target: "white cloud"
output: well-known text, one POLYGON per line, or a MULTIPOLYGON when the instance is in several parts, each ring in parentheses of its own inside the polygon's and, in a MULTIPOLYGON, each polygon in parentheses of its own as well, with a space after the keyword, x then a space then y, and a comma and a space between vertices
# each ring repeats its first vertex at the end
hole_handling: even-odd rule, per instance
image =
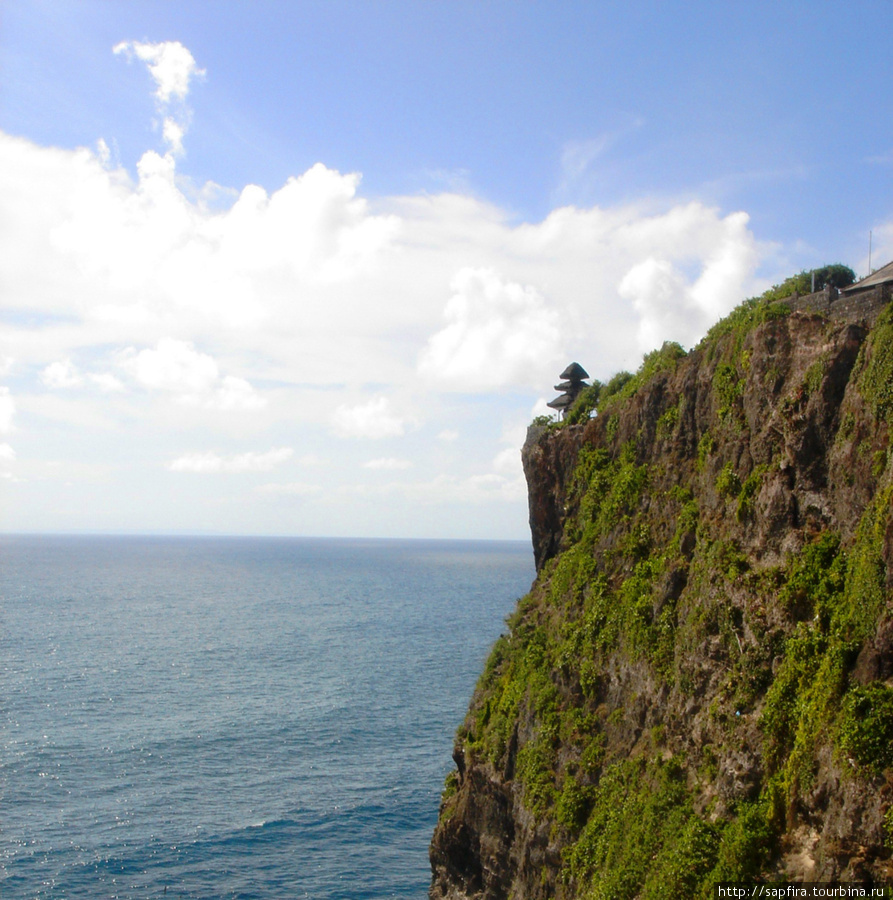
POLYGON ((292 457, 294 451, 290 448, 276 448, 264 453, 249 452, 226 457, 212 452, 187 454, 172 461, 167 467, 170 471, 198 473, 240 473, 269 471, 292 457))
POLYGON ((320 485, 298 482, 290 483, 270 483, 259 487, 258 491, 269 494, 289 496, 309 496, 321 493, 322 489, 320 485))
POLYGON ((266 405, 266 400, 258 395, 246 380, 233 376, 220 377, 218 365, 212 357, 196 350, 191 342, 170 338, 159 340, 156 347, 138 351, 131 347, 121 353, 118 360, 121 368, 147 389, 164 391, 175 395, 179 402, 211 409, 228 410, 244 410, 257 409, 266 405))
POLYGON ((66 359, 53 362, 44 369, 41 375, 41 379, 46 386, 52 389, 64 389, 80 386, 83 382, 83 378, 77 371, 70 359, 66 359))
POLYGON ((631 268, 618 286, 619 295, 629 300, 640 315, 639 338, 639 347, 643 349, 655 346, 655 340, 662 334, 668 334, 685 319, 686 313, 690 313, 690 299, 687 285, 683 276, 669 261, 649 258, 631 268))
POLYGON ((495 471, 500 474, 516 477, 523 474, 519 447, 512 447, 502 450, 495 458, 493 464, 495 471))
POLYGON ((378 439, 404 435, 406 420, 392 412, 389 399, 385 397, 377 397, 365 403, 353 406, 343 405, 336 408, 332 416, 332 423, 337 434, 344 437, 378 439))
POLYGON ((331 465, 331 459, 324 458, 315 454, 304 454, 296 459, 295 462, 301 466, 310 467, 316 467, 331 465))
POLYGON ((634 206, 556 210, 540 223, 511 225, 502 211, 474 199, 450 194, 378 200, 375 209, 359 195, 359 177, 316 166, 269 194, 257 185, 244 187, 232 207, 214 211, 201 191, 186 192, 178 181, 174 159, 147 151, 133 183, 121 170, 107 171, 93 152, 49 150, 0 134, 0 238, 9 249, 0 265, 0 274, 14 302, 45 315, 65 314, 73 324, 58 327, 58 357, 75 351, 87 330, 107 344, 144 345, 171 336, 264 354, 273 376, 301 382, 410 383, 416 366, 442 386, 488 393, 499 387, 544 387, 571 357, 591 368, 594 359, 608 372, 635 364, 650 334, 694 344, 708 324, 753 290, 760 251, 742 214, 722 215, 698 203, 648 213, 634 206), (675 272, 681 289, 659 295, 652 283, 629 274, 648 259, 675 272), (660 295, 669 306, 656 308, 660 295))
POLYGON ((16 480, 11 470, 16 460, 16 454, 13 448, 7 442, 0 444, 0 479, 9 480, 16 480))
MULTIPOLYGON (((326 492, 335 491, 362 460, 336 438, 395 438, 407 433, 420 409, 442 443, 462 439, 462 454, 438 447, 444 477, 414 486, 363 485, 363 489, 402 491, 407 497, 448 504, 500 502, 524 497, 514 452, 504 451, 495 423, 547 393, 559 371, 574 358, 600 379, 637 364, 642 352, 670 338, 693 344, 711 321, 754 290, 763 248, 755 241, 743 213, 726 214, 700 203, 562 207, 537 222, 519 222, 509 212, 471 195, 459 181, 441 193, 367 198, 358 173, 342 173, 318 164, 269 190, 256 185, 192 185, 178 170, 179 153, 188 146, 189 88, 200 70, 183 45, 123 43, 115 51, 146 63, 153 77, 162 150, 148 148, 131 174, 119 166, 114 142, 73 150, 44 147, 0 132, 0 283, 13 314, 0 338, 0 356, 16 354, 18 404, 53 414, 28 416, 29 439, 41 440, 40 421, 59 421, 72 430, 100 423, 116 458, 146 438, 176 472, 263 471, 279 462, 265 453, 235 454, 245 434, 232 411, 267 409, 252 422, 275 442, 296 444, 307 454, 289 465, 326 462, 326 492), (97 403, 76 393, 63 399, 40 389, 34 374, 55 387, 127 392, 121 403, 97 403), (175 457, 185 422, 215 452, 175 457), (189 416, 154 401, 160 397, 191 409, 222 413, 189 416)), ((598 142, 568 148, 565 171, 585 179, 594 171, 598 142)), ((0 395, 0 430, 11 430, 15 406, 7 388, 0 395)), ((405 441, 399 457, 425 471, 405 441)), ((370 461, 387 473, 392 456, 370 461)))
POLYGON ((412 501, 429 505, 475 505, 496 502, 516 502, 526 497, 526 485, 523 479, 509 478, 493 472, 466 477, 460 477, 443 474, 425 482, 392 482, 382 485, 347 485, 340 488, 338 493, 372 497, 385 497, 391 495, 400 495, 412 501))
POLYGON ((224 410, 241 410, 260 409, 267 405, 267 399, 259 396, 252 386, 246 380, 233 376, 225 376, 220 384, 203 404, 209 408, 224 410))
POLYGON ((165 142, 169 145, 171 153, 178 156, 183 154, 183 140, 185 135, 186 129, 184 125, 178 122, 172 117, 169 116, 164 119, 162 131, 165 142))
MULTIPOLYGON (((748 217, 742 213, 736 213, 721 220, 711 241, 712 245, 698 278, 691 282, 669 256, 648 256, 630 268, 619 283, 618 294, 628 300, 639 314, 638 345, 644 353, 671 338, 690 345, 717 319, 743 298, 737 292, 757 262, 757 252, 747 230, 748 217)), ((689 208, 682 211, 678 225, 693 227, 685 219, 685 214, 697 215, 698 211, 689 208)), ((693 228, 701 228, 700 223, 695 223, 693 228)))
POLYGON ((491 390, 511 384, 528 384, 538 382, 561 355, 562 336, 557 311, 549 309, 537 289, 504 280, 492 269, 467 269, 458 272, 450 285, 454 293, 445 307, 446 327, 431 337, 419 360, 419 372, 457 388, 468 390, 491 390))
POLYGON ((68 357, 54 362, 45 367, 41 374, 41 382, 50 389, 71 389, 80 387, 87 383, 93 384, 105 393, 121 392, 125 390, 123 383, 116 376, 109 372, 95 372, 81 373, 68 357))
POLYGON ((0 386, 0 435, 12 432, 12 420, 16 410, 15 403, 8 387, 0 386))
POLYGON ((561 156, 561 165, 562 177, 565 182, 579 179, 597 158, 602 155, 612 142, 612 136, 607 134, 599 137, 580 141, 570 141, 563 146, 561 156))
POLYGON ((87 378, 101 390, 106 393, 121 392, 125 390, 124 384, 115 376, 111 373, 106 372, 104 373, 88 373, 87 378))
POLYGON ((464 494, 472 502, 484 502, 491 499, 506 502, 515 502, 524 499, 527 495, 527 486, 523 475, 512 477, 507 477, 498 473, 490 473, 467 479, 464 485, 464 494))
MULTIPOLYGON (((870 272, 869 268, 869 257, 867 251, 863 258, 859 260, 856 269, 857 279, 866 277, 873 271, 893 260, 893 221, 889 221, 873 227, 871 237, 871 243, 870 272)), ((868 247, 866 242, 866 252, 868 247)))
POLYGON ((364 463, 362 467, 373 470, 403 470, 411 468, 413 464, 410 460, 397 458, 380 458, 371 460, 364 463))
POLYGON ((107 143, 103 138, 99 138, 96 142, 96 151, 98 159, 103 168, 109 169, 111 161, 111 152, 107 143))
MULTIPOLYGON (((135 58, 145 63, 156 86, 155 97, 157 109, 165 116, 161 125, 162 137, 168 148, 167 158, 171 159, 184 153, 183 143, 192 113, 185 102, 192 78, 203 78, 206 72, 198 67, 190 51, 179 42, 168 41, 159 43, 121 42, 112 48, 115 55, 124 54, 130 62, 135 58), (177 116, 167 114, 173 101, 177 101, 177 116)), ((97 150, 103 164, 107 166, 109 157, 107 145, 102 144, 97 150)))
POLYGON ((146 63, 149 71, 156 84, 155 98, 160 105, 167 105, 173 99, 185 100, 189 90, 190 80, 195 77, 204 77, 206 71, 199 69, 190 51, 178 41, 171 41, 156 43, 129 42, 123 41, 112 47, 115 54, 124 54, 129 59, 136 58, 146 63))
POLYGON ((201 394, 211 390, 220 377, 216 362, 208 355, 196 351, 192 343, 171 338, 166 338, 158 342, 156 349, 147 349, 137 352, 133 347, 121 353, 120 366, 135 378, 142 386, 186 395, 201 394))
POLYGON ((555 417, 555 410, 547 406, 548 402, 547 398, 539 397, 531 409, 531 419, 543 416, 555 417))

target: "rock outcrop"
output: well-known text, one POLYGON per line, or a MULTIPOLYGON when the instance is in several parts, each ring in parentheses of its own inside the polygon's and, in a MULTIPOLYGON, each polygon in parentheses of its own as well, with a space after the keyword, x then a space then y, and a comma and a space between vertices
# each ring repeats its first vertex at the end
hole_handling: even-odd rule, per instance
POLYGON ((750 303, 742 306, 687 355, 670 345, 648 356, 640 373, 609 397, 604 390, 596 414, 583 424, 532 426, 523 451, 537 579, 494 647, 460 730, 431 851, 434 899, 710 896, 714 882, 732 880, 893 881, 893 487, 893 315, 889 306, 875 322, 844 322, 750 303))

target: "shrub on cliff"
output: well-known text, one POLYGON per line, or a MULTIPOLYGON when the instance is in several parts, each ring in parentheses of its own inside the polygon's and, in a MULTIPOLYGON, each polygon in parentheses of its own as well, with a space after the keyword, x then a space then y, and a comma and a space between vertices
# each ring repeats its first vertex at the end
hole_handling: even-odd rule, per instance
POLYGON ((764 302, 771 302, 784 300, 796 293, 803 295, 822 290, 827 286, 839 289, 847 287, 855 282, 855 274, 851 268, 838 263, 826 265, 812 270, 804 270, 786 279, 779 284, 774 286, 762 294, 759 299, 764 302))

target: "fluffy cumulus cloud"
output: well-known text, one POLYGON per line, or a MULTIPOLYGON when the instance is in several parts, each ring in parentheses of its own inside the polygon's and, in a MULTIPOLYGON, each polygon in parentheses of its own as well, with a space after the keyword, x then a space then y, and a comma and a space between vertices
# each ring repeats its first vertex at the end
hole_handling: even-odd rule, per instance
MULTIPOLYGON (((183 142, 191 113, 185 103, 192 78, 204 77, 205 71, 199 68, 191 52, 178 41, 151 43, 125 41, 114 46, 113 51, 116 55, 122 54, 130 60, 137 59, 145 63, 156 85, 155 96, 157 106, 164 116, 162 127, 162 136, 171 154, 177 156, 183 153, 183 142), (169 114, 171 105, 178 100, 176 115, 169 114)), ((107 158, 107 146, 104 154, 100 148, 100 155, 107 158)))
POLYGON ((219 377, 217 364, 210 356, 196 351, 191 343, 170 338, 166 338, 158 342, 157 348, 138 351, 131 347, 122 353, 121 364, 139 383, 148 388, 164 390, 186 395, 202 394, 210 390, 219 377))
POLYGON ((87 374, 87 381, 102 391, 108 393, 117 393, 125 391, 125 387, 121 380, 113 374, 109 372, 92 372, 87 374))
MULTIPOLYGON (((373 205, 359 195, 359 178, 317 165, 271 193, 249 184, 229 208, 213 211, 180 188, 173 159, 148 150, 140 161, 135 182, 122 170, 107 171, 97 153, 39 148, 23 139, 0 135, 0 238, 9 249, 0 265, 10 304, 42 315, 64 317, 55 330, 55 358, 41 360, 44 369, 82 347, 88 331, 107 346, 156 342, 172 334, 267 357, 272 375, 302 382, 392 382, 422 375, 429 384, 482 392, 535 385, 570 357, 595 358, 607 369, 635 364, 635 357, 666 338, 693 344, 715 318, 754 290, 760 251, 743 214, 724 215, 697 202, 656 212, 628 206, 610 210, 561 208, 537 224, 511 224, 500 211, 476 199, 454 195, 384 198, 373 205)), ((27 347, 37 363, 45 346, 21 327, 8 329, 7 348, 27 347)))
MULTIPOLYGON (((0 434, 7 434, 12 431, 12 421, 15 411, 15 404, 8 388, 0 385, 0 434)), ((3 442, 0 446, 0 478, 7 480, 13 480, 12 470, 16 459, 16 452, 10 444, 3 442)))
MULTIPOLYGON (((16 401, 35 402, 73 422, 89 399, 91 411, 124 408, 138 420, 141 404, 170 400, 179 426, 184 422, 182 408, 240 413, 263 410, 249 421, 270 429, 272 443, 292 443, 331 462, 333 472, 359 471, 367 457, 354 439, 403 439, 415 449, 369 461, 368 469, 395 472, 407 461, 422 480, 415 496, 516 501, 520 485, 516 460, 500 453, 497 423, 483 441, 481 403, 524 394, 520 419, 572 358, 600 378, 637 365, 641 353, 669 339, 692 345, 717 317, 762 286, 754 275, 763 255, 743 213, 725 214, 700 202, 557 208, 541 221, 526 223, 458 188, 437 194, 366 198, 358 175, 318 164, 275 187, 192 185, 178 173, 180 154, 188 144, 190 86, 203 71, 182 44, 123 42, 114 51, 147 67, 154 83, 161 147, 146 149, 132 171, 113 166, 104 140, 93 149, 59 149, 0 133, 0 276, 6 305, 16 311, 0 332, 0 358, 16 355, 16 401), (442 476, 428 478, 425 454, 447 468, 442 476), (352 454, 349 465, 339 465, 339 453, 352 454), (321 451, 318 433, 332 443, 321 451)), ((239 455, 229 444, 244 416, 195 414, 219 429, 197 445, 219 451, 181 456, 167 466, 174 472, 259 472, 284 462, 283 450, 239 455)), ((10 432, 15 404, 6 388, 0 390, 0 432, 10 432)), ((173 425, 164 460, 177 453, 173 425)), ((586 166, 597 148, 583 148, 586 166)))
POLYGON ((114 54, 123 54, 131 59, 135 58, 145 62, 156 85, 155 97, 159 104, 166 105, 174 99, 185 100, 189 90, 190 82, 194 77, 202 77, 207 73, 198 67, 192 53, 178 41, 154 43, 123 41, 113 47, 114 54))
POLYGON ((491 269, 466 268, 457 273, 450 284, 453 294, 443 311, 448 325, 431 337, 421 356, 419 367, 421 372, 443 383, 465 390, 492 389, 514 384, 536 384, 546 377, 550 365, 562 355, 562 335, 557 311, 547 306, 543 297, 535 288, 507 281, 491 269))
POLYGON ((865 277, 873 271, 887 264, 893 257, 893 219, 876 226, 872 231, 871 240, 872 253, 870 259, 867 253, 864 258, 859 261, 856 272, 857 278, 865 277))
POLYGON ((231 473, 267 472, 287 461, 293 456, 292 448, 275 448, 265 452, 249 452, 229 456, 225 456, 212 452, 187 454, 177 458, 168 464, 169 471, 184 472, 204 474, 231 473))
POLYGON ((62 389, 76 387, 82 384, 83 380, 70 359, 58 360, 45 367, 40 378, 46 386, 53 389, 62 389))
POLYGON ((144 388, 166 392, 175 396, 178 402, 212 409, 231 410, 257 409, 266 405, 266 400, 258 395, 247 381, 235 376, 221 376, 216 361, 210 356, 196 350, 191 342, 167 338, 159 341, 156 347, 137 351, 134 347, 122 351, 119 357, 119 366, 144 388))
POLYGON ((388 398, 381 396, 357 405, 342 405, 336 408, 332 416, 332 423, 336 433, 344 437, 377 439, 400 436, 404 434, 406 423, 405 419, 395 413, 388 398))
MULTIPOLYGON (((679 339, 689 344, 742 297, 737 293, 731 294, 732 287, 744 284, 758 261, 757 249, 748 232, 746 214, 736 213, 718 222, 716 232, 705 239, 706 258, 697 278, 689 280, 679 266, 679 257, 650 255, 630 267, 618 285, 618 296, 629 301, 639 316, 638 345, 643 353, 669 339, 679 339)), ((678 218, 678 224, 683 234, 687 232, 696 235, 701 226, 699 208, 687 207, 678 218)))
POLYGON ((0 479, 9 480, 14 480, 13 468, 16 460, 16 454, 13 448, 7 443, 0 443, 0 479))
POLYGON ((526 484, 523 479, 509 478, 491 471, 476 475, 463 477, 450 474, 441 474, 425 481, 394 481, 378 485, 365 484, 344 486, 337 492, 342 495, 352 495, 375 498, 400 496, 414 503, 429 505, 474 506, 485 504, 523 501, 526 496, 526 484))
MULTIPOLYGON (((607 370, 633 365, 638 355, 666 338, 693 344, 711 322, 756 287, 753 275, 761 254, 742 213, 725 216, 698 203, 648 214, 632 206, 612 210, 562 208, 536 224, 509 224, 502 213, 476 199, 451 195, 382 199, 374 207, 359 195, 359 178, 317 165, 270 194, 258 186, 244 187, 231 207, 215 213, 180 189, 173 160, 149 150, 140 161, 136 182, 121 170, 107 171, 92 150, 64 151, 36 147, 24 140, 0 135, 0 238, 9 249, 0 266, 10 303, 41 315, 64 317, 54 331, 55 358, 39 358, 47 346, 22 326, 7 330, 7 349, 25 347, 44 369, 83 347, 88 332, 106 346, 156 343, 176 333, 180 340, 207 343, 267 359, 269 376, 302 382, 407 383, 421 375, 429 386, 483 392, 543 384, 572 357, 607 370)), ((46 378, 65 379, 59 366, 46 378)))
POLYGON ((12 430, 13 424, 13 418, 16 411, 16 406, 9 388, 4 386, 0 386, 0 434, 9 434, 12 430))
POLYGON ((107 393, 124 391, 125 387, 121 380, 110 372, 81 372, 69 357, 51 363, 42 370, 40 377, 41 382, 48 388, 52 390, 66 390, 88 386, 96 388, 107 393))
POLYGON ((308 497, 322 493, 322 487, 317 484, 302 482, 290 482, 288 483, 271 483, 260 486, 258 489, 259 493, 295 498, 308 497))
POLYGON ((362 464, 364 468, 372 470, 384 470, 388 471, 405 470, 412 467, 412 462, 407 459, 388 457, 369 460, 362 464))
POLYGON ((680 235, 695 246, 702 245, 706 257, 697 278, 689 280, 678 265, 685 260, 677 254, 649 255, 631 267, 618 285, 619 296, 630 301, 639 316, 638 343, 643 352, 660 344, 664 340, 681 338, 688 344, 742 297, 729 293, 744 283, 758 261, 757 248, 748 231, 748 217, 742 213, 731 214, 716 224, 716 229, 709 235, 700 234, 703 225, 701 209, 694 205, 673 211, 672 217, 680 235))

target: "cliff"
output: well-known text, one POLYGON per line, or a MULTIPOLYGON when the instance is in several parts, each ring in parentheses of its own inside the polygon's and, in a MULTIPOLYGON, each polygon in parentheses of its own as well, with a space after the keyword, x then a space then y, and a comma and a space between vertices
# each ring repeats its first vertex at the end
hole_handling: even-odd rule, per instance
POLYGON ((774 879, 893 881, 893 387, 893 310, 862 321, 843 321, 749 301, 718 326, 688 355, 671 344, 647 357, 638 375, 603 389, 595 416, 574 424, 532 426, 523 450, 537 578, 493 649, 458 735, 431 849, 432 898, 709 897, 717 880, 774 879))

